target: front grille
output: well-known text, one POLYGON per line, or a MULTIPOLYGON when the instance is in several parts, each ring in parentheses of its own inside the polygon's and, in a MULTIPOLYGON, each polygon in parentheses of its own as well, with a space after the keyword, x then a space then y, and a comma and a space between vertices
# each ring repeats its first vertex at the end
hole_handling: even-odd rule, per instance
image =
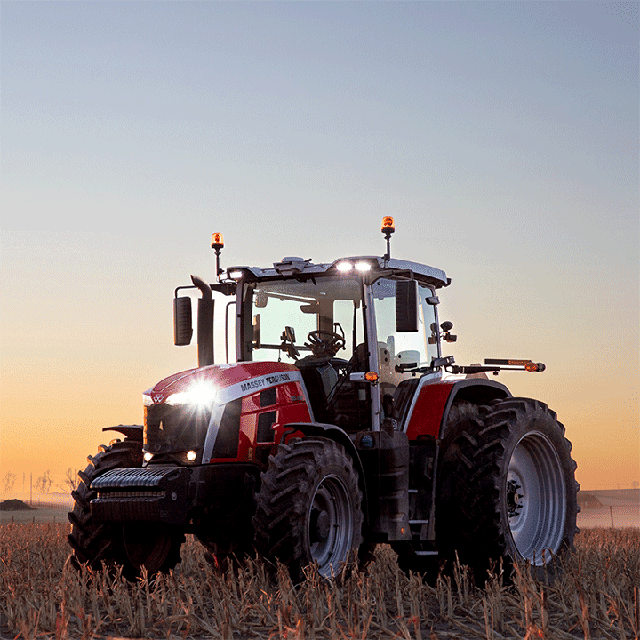
POLYGON ((161 498, 165 496, 165 491, 137 491, 133 492, 115 491, 105 491, 103 492, 98 492, 98 499, 122 499, 131 498, 135 499, 142 498, 161 498))

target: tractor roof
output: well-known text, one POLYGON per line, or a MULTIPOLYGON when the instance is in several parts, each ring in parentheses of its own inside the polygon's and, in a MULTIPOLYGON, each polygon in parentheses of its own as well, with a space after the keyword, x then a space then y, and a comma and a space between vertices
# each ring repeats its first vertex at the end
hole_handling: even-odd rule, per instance
POLYGON ((254 280, 275 279, 286 277, 316 276, 325 275, 338 277, 341 272, 347 273, 360 271, 363 267, 382 276, 389 275, 403 271, 410 271, 415 279, 438 288, 449 285, 450 281, 443 270, 411 261, 399 260, 373 256, 357 256, 338 259, 331 263, 314 264, 310 260, 297 257, 286 257, 280 262, 274 264, 272 268, 247 267, 232 267, 227 270, 227 276, 232 279, 240 277, 250 281, 254 280))

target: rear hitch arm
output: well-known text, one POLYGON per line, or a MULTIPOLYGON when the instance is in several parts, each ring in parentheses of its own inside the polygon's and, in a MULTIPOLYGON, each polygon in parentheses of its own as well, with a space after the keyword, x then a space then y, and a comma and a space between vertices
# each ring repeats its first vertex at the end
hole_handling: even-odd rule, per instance
POLYGON ((484 359, 484 365, 451 365, 449 371, 454 374, 469 374, 487 372, 492 372, 495 376, 501 371, 515 371, 542 372, 546 370, 546 365, 542 363, 535 363, 531 360, 517 359, 484 359))

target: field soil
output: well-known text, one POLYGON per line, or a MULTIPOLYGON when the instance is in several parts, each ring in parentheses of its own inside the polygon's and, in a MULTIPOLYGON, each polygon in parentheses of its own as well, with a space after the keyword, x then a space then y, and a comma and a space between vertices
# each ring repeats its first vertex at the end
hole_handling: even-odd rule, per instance
POLYGON ((304 582, 293 586, 282 566, 271 578, 264 563, 250 560, 241 569, 224 573, 216 571, 206 560, 203 547, 190 537, 182 547, 182 561, 171 575, 125 583, 118 573, 75 570, 67 561, 69 550, 66 539, 68 525, 55 524, 9 525, 0 526, 0 639, 48 640, 137 638, 250 640, 258 637, 273 640, 402 638, 406 640, 471 639, 633 640, 640 634, 640 529, 586 529, 576 536, 575 552, 564 560, 562 573, 554 580, 535 580, 525 566, 518 569, 511 584, 506 584, 498 565, 483 588, 475 587, 470 572, 459 566, 430 586, 414 574, 408 578, 398 569, 394 552, 384 544, 377 548, 374 562, 365 573, 349 569, 328 583, 311 567, 304 582))
POLYGON ((628 489, 626 490, 614 490, 582 491, 577 495, 581 510, 578 517, 578 526, 582 528, 593 527, 640 527, 640 489, 628 489))
POLYGON ((0 511, 20 511, 31 510, 32 508, 22 500, 14 499, 10 499, 8 500, 3 500, 0 504, 0 511))
POLYGON ((67 516, 69 509, 62 507, 42 507, 32 508, 27 506, 27 510, 0 510, 0 525, 17 524, 34 524, 57 523, 64 523, 68 522, 67 516))

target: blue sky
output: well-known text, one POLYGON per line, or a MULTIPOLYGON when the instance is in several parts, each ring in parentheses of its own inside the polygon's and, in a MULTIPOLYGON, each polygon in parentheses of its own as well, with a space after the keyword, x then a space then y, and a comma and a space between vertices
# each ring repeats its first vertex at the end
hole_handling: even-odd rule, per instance
MULTIPOLYGON (((162 377, 195 361, 193 350, 172 347, 170 297, 192 272, 213 278, 213 258, 208 247, 211 231, 225 233, 223 263, 267 265, 290 254, 326 261, 344 255, 383 253, 379 222, 383 214, 396 216, 393 254, 444 268, 454 283, 441 297, 460 337, 453 351, 460 363, 508 355, 546 360, 549 370, 538 378, 508 374, 502 379, 518 394, 539 397, 555 408, 566 424, 586 484, 612 487, 638 480, 638 3, 540 2, 4 2, 1 7, 2 87, 2 449, 8 451, 24 437, 26 447, 42 441, 53 428, 70 451, 64 469, 96 448, 103 425, 141 421, 140 392, 162 377), (41 424, 56 406, 51 425, 41 424), (622 454, 625 472, 614 469, 622 454)), ((3 453, 2 467, 18 465, 19 455, 3 453)), ((47 463, 38 457, 34 471, 47 463)))

